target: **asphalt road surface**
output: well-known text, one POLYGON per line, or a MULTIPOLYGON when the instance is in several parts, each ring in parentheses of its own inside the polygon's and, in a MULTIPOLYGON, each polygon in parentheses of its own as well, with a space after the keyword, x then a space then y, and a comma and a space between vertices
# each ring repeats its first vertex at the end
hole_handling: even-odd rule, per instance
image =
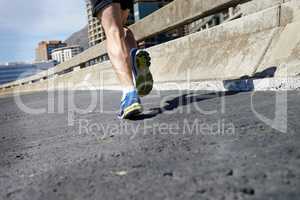
POLYGON ((300 105, 300 91, 286 93, 281 92, 234 93, 218 94, 202 91, 197 92, 173 91, 155 93, 143 100, 145 107, 145 114, 131 121, 119 121, 115 114, 119 105, 120 93, 110 91, 100 92, 78 91, 73 94, 69 92, 42 93, 26 94, 19 98, 11 97, 0 97, 0 199, 18 199, 33 200, 38 199, 69 200, 82 199, 86 200, 133 199, 177 200, 188 199, 209 199, 214 200, 257 199, 268 200, 299 199, 300 193, 300 105))

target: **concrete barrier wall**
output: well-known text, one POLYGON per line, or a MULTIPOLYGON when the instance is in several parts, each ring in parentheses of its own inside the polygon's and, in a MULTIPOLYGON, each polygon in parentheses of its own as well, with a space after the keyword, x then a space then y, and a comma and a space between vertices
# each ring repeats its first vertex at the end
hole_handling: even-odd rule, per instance
POLYGON ((243 4, 239 5, 239 7, 242 12, 244 16, 247 15, 253 14, 255 13, 274 6, 279 5, 284 2, 282 1, 284 0, 253 0, 248 2, 247 2, 243 4))
POLYGON ((189 36, 161 45, 149 49, 153 58, 153 72, 156 81, 182 81, 188 78, 192 80, 230 79, 252 74, 258 66, 262 58, 266 52, 274 35, 278 32, 279 16, 279 7, 274 7, 244 18, 229 22, 205 31, 193 34, 189 36))
POLYGON ((113 89, 120 89, 119 83, 114 73, 110 62, 106 62, 101 64, 95 65, 91 67, 85 68, 58 76, 46 80, 11 88, 0 90, 1 95, 11 94, 23 92, 47 91, 58 90, 88 90, 108 88, 113 89))
POLYGON ((286 3, 281 6, 281 18, 280 20, 281 24, 281 28, 279 32, 275 36, 266 55, 257 70, 258 73, 268 68, 274 66, 278 68, 274 77, 291 77, 300 75, 300 1, 292 1, 287 3, 286 3))

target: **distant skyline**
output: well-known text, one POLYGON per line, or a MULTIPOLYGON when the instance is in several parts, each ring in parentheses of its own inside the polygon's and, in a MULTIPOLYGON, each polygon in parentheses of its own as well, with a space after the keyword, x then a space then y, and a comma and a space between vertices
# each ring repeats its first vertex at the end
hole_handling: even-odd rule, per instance
POLYGON ((87 23, 87 19, 84 0, 25 0, 0 0, 0 63, 13 62, 23 62, 21 61, 29 62, 33 61, 35 57, 35 49, 38 43, 43 40, 64 40, 73 33, 84 27, 87 23))

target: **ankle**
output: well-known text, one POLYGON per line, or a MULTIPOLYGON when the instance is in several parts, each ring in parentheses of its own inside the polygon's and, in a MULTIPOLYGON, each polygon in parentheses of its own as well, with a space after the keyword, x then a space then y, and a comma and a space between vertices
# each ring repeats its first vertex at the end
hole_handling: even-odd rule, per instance
POLYGON ((123 94, 122 95, 122 100, 124 100, 127 94, 131 92, 136 91, 135 87, 133 86, 129 87, 124 87, 122 90, 123 94))

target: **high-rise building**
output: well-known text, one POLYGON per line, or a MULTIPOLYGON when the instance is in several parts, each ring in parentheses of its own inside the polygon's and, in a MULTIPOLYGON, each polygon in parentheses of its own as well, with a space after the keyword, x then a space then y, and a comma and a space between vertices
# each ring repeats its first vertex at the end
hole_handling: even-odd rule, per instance
MULTIPOLYGON (((135 23, 136 22, 140 20, 154 12, 159 9, 171 2, 174 0, 134 0, 134 6, 133 10, 135 23)), ((154 36, 143 41, 138 43, 139 47, 145 48, 158 44, 168 41, 172 36, 169 34, 162 33, 154 36)))
POLYGON ((137 21, 145 17, 155 11, 159 9, 167 4, 174 0, 134 0, 134 17, 135 21, 137 21))
POLYGON ((41 41, 36 49, 36 61, 40 62, 45 61, 51 60, 52 58, 51 53, 52 55, 52 50, 59 48, 66 47, 67 45, 67 44, 60 41, 52 40, 54 41, 41 41))
POLYGON ((58 62, 59 63, 65 62, 65 61, 69 60, 76 55, 82 52, 82 48, 80 46, 76 45, 77 46, 70 46, 54 49, 52 52, 52 59, 58 62))
POLYGON ((89 0, 86 0, 86 6, 88 18, 88 35, 89 45, 90 47, 95 45, 105 40, 105 36, 104 31, 98 19, 93 17, 92 12, 92 8, 91 4, 89 0))
MULTIPOLYGON (((162 7, 173 0, 133 0, 134 6, 131 10, 128 21, 128 25, 129 25, 141 19, 162 7)), ((93 17, 92 12, 92 7, 90 1, 91 0, 86 0, 86 6, 88 18, 88 33, 89 45, 90 47, 95 45, 105 40, 105 34, 103 29, 98 19, 93 17)))

